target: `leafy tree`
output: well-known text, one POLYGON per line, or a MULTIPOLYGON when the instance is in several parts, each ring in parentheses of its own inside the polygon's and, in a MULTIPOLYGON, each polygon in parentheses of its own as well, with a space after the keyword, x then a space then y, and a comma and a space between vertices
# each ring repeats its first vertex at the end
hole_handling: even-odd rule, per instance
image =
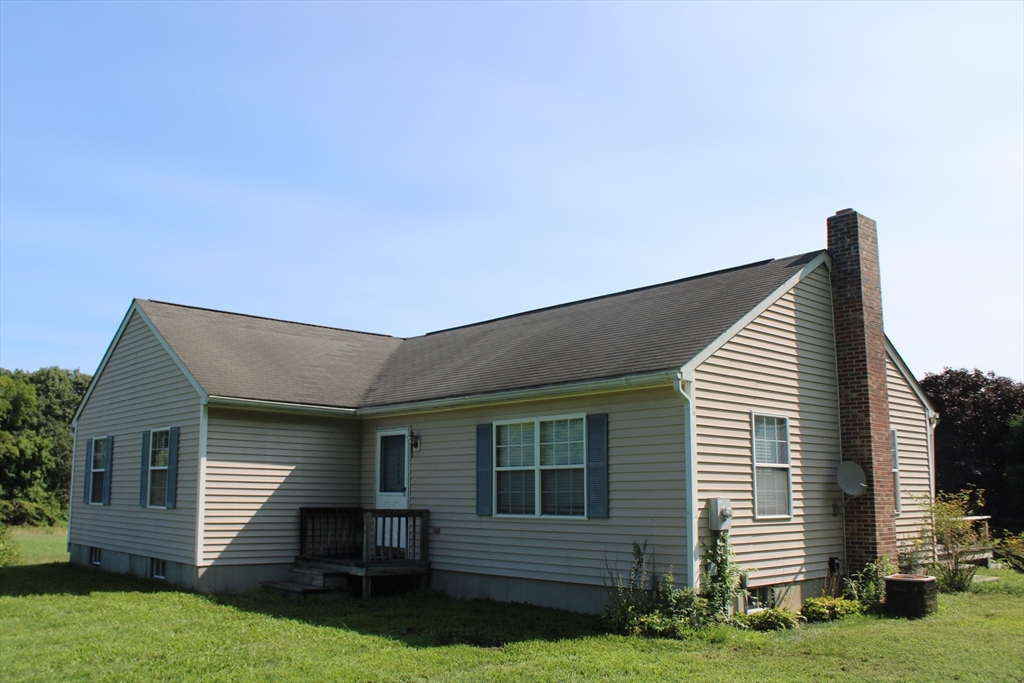
POLYGON ((17 370, 13 372, 0 368, 0 504, 0 511, 5 517, 24 519, 51 519, 62 516, 68 508, 73 444, 70 422, 92 378, 79 371, 50 367, 31 372, 17 370))
POLYGON ((46 487, 46 477, 53 464, 49 441, 37 433, 40 417, 35 388, 20 377, 5 374, 0 376, 0 498, 11 500, 17 499, 39 502, 49 497, 46 487))
POLYGON ((974 487, 990 492, 986 505, 980 512, 992 515, 992 528, 1019 531, 1024 527, 1024 424, 1024 383, 978 370, 945 368, 942 373, 925 375, 920 384, 940 414, 940 421, 935 433, 936 475, 938 490, 951 493, 974 487))

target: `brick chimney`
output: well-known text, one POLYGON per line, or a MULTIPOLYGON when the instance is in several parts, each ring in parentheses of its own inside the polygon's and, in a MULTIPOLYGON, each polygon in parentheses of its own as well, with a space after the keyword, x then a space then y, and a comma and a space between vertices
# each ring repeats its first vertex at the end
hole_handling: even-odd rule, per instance
POLYGON ((896 557, 895 512, 884 337, 876 222, 850 209, 843 209, 827 219, 828 247, 834 264, 831 274, 838 378, 842 460, 858 463, 867 475, 867 492, 848 500, 845 507, 846 558, 848 571, 855 572, 879 556, 896 557))

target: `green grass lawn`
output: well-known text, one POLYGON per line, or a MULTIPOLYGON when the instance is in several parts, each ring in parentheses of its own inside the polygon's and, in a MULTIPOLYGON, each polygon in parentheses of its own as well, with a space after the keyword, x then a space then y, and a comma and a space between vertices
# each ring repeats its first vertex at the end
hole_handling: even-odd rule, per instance
MULTIPOLYGON (((455 601, 431 593, 379 598, 370 601, 298 602, 263 593, 210 597, 172 590, 165 585, 57 563, 0 569, 0 680, 263 680, 422 681, 540 680, 757 681, 1024 681, 1024 577, 1004 571, 982 572, 1000 578, 962 596, 940 596, 940 613, 920 621, 855 617, 838 624, 805 626, 792 632, 764 634, 723 629, 687 642, 602 635, 591 617, 540 608, 483 601, 455 601)), ((30 535, 36 544, 48 540, 62 551, 63 536, 30 535)), ((31 557, 51 557, 40 548, 31 557)))
POLYGON ((66 541, 67 537, 67 526, 56 526, 52 527, 12 527, 12 535, 21 549, 26 564, 41 564, 55 562, 67 562, 69 558, 66 541))

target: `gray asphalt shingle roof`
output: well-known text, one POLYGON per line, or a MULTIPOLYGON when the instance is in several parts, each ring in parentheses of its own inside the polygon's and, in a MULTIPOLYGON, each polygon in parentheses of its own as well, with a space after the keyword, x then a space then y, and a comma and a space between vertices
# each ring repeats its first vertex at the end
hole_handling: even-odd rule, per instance
POLYGON ((376 406, 552 385, 676 369, 684 365, 821 252, 817 251, 534 311, 407 339, 301 324, 148 301, 137 302, 209 395, 343 407, 376 406))
POLYGON ((208 395, 335 407, 357 407, 387 358, 403 341, 398 338, 250 316, 145 300, 135 300, 208 395))

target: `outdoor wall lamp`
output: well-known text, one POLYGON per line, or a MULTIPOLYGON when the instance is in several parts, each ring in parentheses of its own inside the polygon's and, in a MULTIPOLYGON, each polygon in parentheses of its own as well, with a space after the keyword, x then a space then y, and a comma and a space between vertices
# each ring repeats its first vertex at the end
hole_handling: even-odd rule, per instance
POLYGON ((420 436, 410 431, 408 438, 408 442, 410 446, 413 451, 419 451, 421 445, 421 441, 420 436))

